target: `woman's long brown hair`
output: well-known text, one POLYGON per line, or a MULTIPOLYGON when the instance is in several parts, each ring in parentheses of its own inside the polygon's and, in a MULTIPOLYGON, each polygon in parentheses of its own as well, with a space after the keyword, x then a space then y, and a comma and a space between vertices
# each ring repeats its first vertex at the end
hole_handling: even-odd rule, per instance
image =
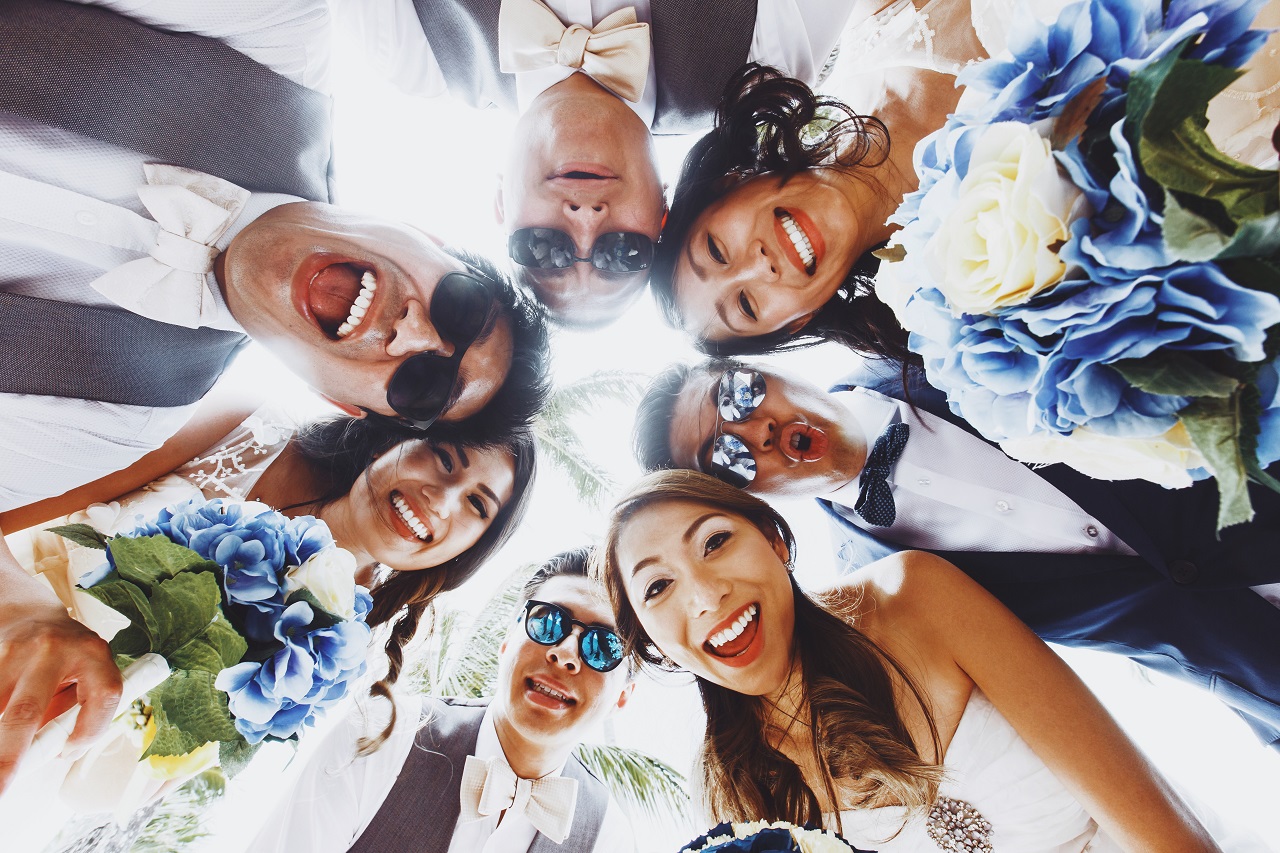
MULTIPOLYGON (((894 804, 917 810, 933 802, 943 773, 940 765, 923 759, 903 722, 894 693, 895 679, 901 682, 927 719, 933 756, 941 756, 940 742, 925 698, 903 667, 846 618, 808 597, 793 581, 795 608, 795 652, 802 679, 799 723, 810 727, 813 754, 828 803, 842 805, 836 782, 855 783, 860 795, 859 807, 870 808, 894 804)), ((740 694, 699 677, 697 681, 707 718, 707 729, 698 759, 704 803, 715 820, 784 820, 799 824, 822 824, 819 799, 798 765, 769 742, 774 728, 767 699, 740 694)), ((676 668, 649 639, 627 597, 617 555, 618 539, 628 521, 646 507, 672 500, 695 501, 746 519, 772 541, 781 541, 794 556, 794 537, 785 520, 771 506, 739 489, 694 471, 660 471, 641 480, 614 508, 597 572, 606 586, 617 618, 618 632, 628 653, 641 664, 668 670, 676 668)))

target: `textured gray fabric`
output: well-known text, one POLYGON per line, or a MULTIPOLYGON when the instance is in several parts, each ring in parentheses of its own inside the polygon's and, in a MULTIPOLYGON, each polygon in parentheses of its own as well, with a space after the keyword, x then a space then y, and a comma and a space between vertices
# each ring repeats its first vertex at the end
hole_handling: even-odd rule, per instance
MULTIPOLYGON (((419 853, 447 853, 460 812, 460 784, 466 757, 474 753, 487 701, 424 698, 422 723, 408 756, 392 788, 369 826, 347 853, 388 853, 392 851, 415 851, 419 853)), ((559 845, 537 832, 529 853, 591 853, 609 802, 606 789, 572 756, 563 774, 579 780, 578 800, 570 836, 559 845)))
POLYGON ((54 0, 0 0, 0 108, 40 123, 59 127, 141 152, 157 161, 207 172, 256 192, 281 192, 317 201, 331 201, 331 98, 285 78, 215 39, 155 29, 105 9, 54 0))
MULTIPOLYGON (((731 74, 747 61, 755 24, 757 0, 651 0, 651 34, 657 78, 656 112, 652 130, 658 134, 676 134, 703 131, 711 126, 718 101, 731 74)), ((451 93, 478 107, 495 105, 508 109, 516 109, 515 78, 498 70, 497 37, 500 0, 414 0, 416 11, 451 93)))
POLYGON ((244 334, 206 328, 193 329, 157 322, 123 309, 74 304, 0 292, 0 392, 77 398, 140 406, 171 407, 192 404, 204 396, 248 339, 244 334))

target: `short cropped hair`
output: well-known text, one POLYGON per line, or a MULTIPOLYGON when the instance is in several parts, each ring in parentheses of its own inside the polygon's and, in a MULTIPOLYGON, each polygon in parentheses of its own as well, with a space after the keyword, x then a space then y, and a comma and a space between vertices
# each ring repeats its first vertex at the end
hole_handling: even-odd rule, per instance
POLYGON ((729 369, 741 367, 740 362, 725 358, 709 358, 697 364, 677 363, 668 367, 651 382, 638 405, 633 434, 633 451, 639 465, 647 472, 676 468, 671 448, 670 432, 675 406, 679 396, 689 382, 701 376, 712 377, 729 369))

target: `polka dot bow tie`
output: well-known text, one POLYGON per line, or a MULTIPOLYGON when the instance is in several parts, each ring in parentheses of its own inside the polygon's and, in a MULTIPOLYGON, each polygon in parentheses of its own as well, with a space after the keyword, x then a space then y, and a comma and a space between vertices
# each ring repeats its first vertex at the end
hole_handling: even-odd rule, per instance
POLYGON ((895 502, 887 479, 892 467, 901 456, 909 435, 909 424, 897 423, 889 426, 877 439, 867 459, 860 477, 859 494, 853 510, 866 521, 873 526, 888 527, 894 523, 896 516, 895 502))

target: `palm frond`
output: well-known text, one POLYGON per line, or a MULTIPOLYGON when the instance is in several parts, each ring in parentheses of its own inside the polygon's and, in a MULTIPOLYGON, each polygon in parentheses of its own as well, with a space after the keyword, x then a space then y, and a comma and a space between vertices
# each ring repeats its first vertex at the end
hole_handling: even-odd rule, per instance
POLYGON ((226 779, 217 767, 196 776, 163 800, 130 849, 130 853, 165 853, 186 849, 197 840, 211 834, 204 823, 204 814, 210 805, 224 794, 226 779))
POLYGON ((539 448, 544 458, 557 470, 564 474, 581 501, 592 508, 598 508, 615 490, 617 485, 607 472, 587 455, 581 441, 576 432, 566 425, 540 421, 535 428, 539 448))
POLYGON ((598 371, 587 376, 556 388, 553 392, 545 410, 554 418, 589 413, 601 402, 633 402, 639 399, 647 381, 644 375, 628 371, 598 371))
POLYGON ((690 803, 685 778, 672 767, 642 751, 604 744, 581 744, 574 750, 578 758, 594 774, 609 787, 614 797, 633 814, 637 812, 651 819, 666 822, 678 821, 688 816, 690 803))
POLYGON ((447 655, 448 665, 443 676, 437 684, 435 695, 459 697, 481 698, 493 695, 496 682, 500 644, 505 636, 509 621, 513 618, 521 587, 534 568, 526 565, 509 575, 477 616, 467 631, 457 639, 452 638, 442 653, 447 655))
POLYGON ((437 616, 427 641, 408 659, 403 680, 416 692, 428 695, 441 695, 436 686, 442 683, 446 675, 448 661, 447 654, 451 644, 451 638, 461 629, 463 613, 455 610, 447 610, 437 616))

